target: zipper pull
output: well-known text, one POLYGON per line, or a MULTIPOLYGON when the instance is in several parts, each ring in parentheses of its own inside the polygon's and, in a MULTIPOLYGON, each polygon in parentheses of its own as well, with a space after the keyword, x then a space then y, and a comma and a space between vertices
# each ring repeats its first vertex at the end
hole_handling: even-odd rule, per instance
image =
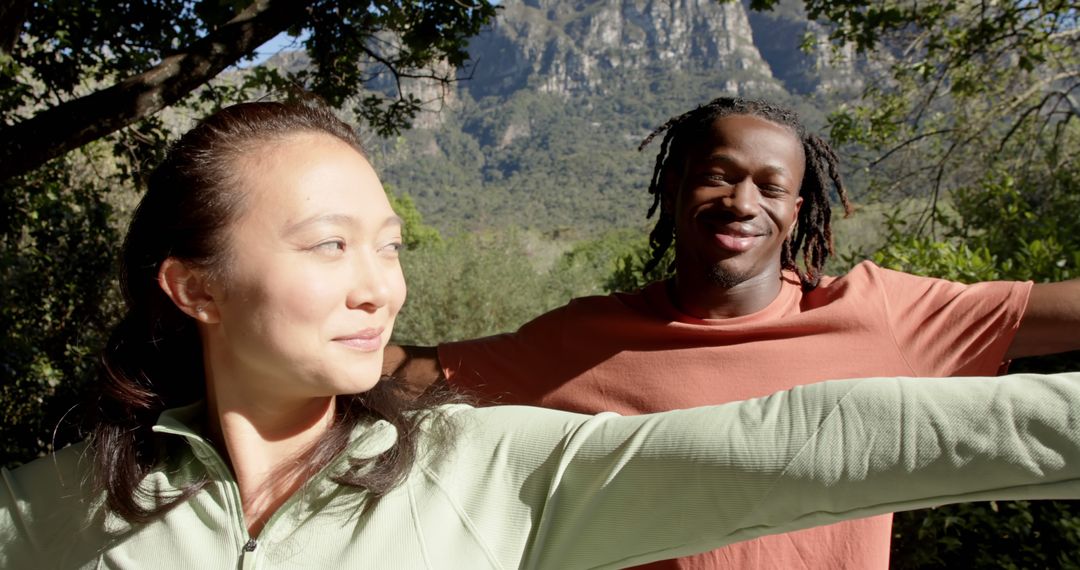
POLYGON ((247 541, 242 548, 243 552, 255 552, 257 545, 256 539, 252 538, 247 541))

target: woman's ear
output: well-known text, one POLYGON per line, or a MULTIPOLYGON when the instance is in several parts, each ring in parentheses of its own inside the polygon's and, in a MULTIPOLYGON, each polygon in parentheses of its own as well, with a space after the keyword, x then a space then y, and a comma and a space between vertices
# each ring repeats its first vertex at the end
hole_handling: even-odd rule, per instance
POLYGON ((209 324, 218 322, 219 314, 214 298, 210 291, 205 272, 200 269, 191 267, 182 261, 170 256, 162 264, 158 273, 158 284, 179 310, 200 322, 209 324))

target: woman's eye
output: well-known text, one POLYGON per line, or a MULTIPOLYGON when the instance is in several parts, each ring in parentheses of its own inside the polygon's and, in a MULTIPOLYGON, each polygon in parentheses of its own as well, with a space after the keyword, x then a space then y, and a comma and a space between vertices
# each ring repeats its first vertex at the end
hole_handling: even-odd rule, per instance
POLYGON ((337 253, 344 252, 346 245, 344 241, 336 239, 319 243, 312 248, 314 250, 323 253, 337 253))
POLYGON ((402 252, 406 248, 405 244, 399 241, 396 241, 385 244, 380 250, 389 253, 396 254, 402 252))

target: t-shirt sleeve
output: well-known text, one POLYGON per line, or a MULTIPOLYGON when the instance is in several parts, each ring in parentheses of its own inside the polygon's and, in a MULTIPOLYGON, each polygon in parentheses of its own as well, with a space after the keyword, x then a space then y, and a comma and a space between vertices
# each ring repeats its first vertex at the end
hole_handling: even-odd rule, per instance
POLYGON ((915 375, 933 377, 991 375, 1002 371, 1006 353, 1015 335, 1027 304, 1032 283, 997 281, 967 284, 917 276, 881 268, 866 262, 860 267, 879 293, 885 320, 899 351, 915 375))
POLYGON ((455 457, 432 476, 458 501, 470 527, 504 566, 519 568, 616 568, 700 552, 755 537, 883 513, 967 500, 1080 498, 1080 439, 1073 428, 1080 419, 1080 374, 1063 375, 939 380, 917 379, 850 380, 803 386, 765 398, 711 407, 632 417, 603 414, 592 417, 526 407, 496 407, 458 412, 465 430, 455 457))
POLYGON ((438 350, 440 365, 448 381, 453 385, 479 397, 481 404, 521 404, 539 401, 545 392, 545 382, 537 381, 537 377, 554 376, 558 370, 563 339, 563 324, 569 305, 546 313, 527 323, 516 331, 477 339, 440 344, 438 350))

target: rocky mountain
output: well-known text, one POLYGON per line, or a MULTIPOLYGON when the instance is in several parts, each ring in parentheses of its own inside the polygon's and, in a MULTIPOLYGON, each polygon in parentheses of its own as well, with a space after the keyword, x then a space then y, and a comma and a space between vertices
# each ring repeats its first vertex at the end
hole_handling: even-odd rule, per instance
POLYGON ((740 4, 702 0, 574 2, 553 0, 529 0, 506 5, 493 29, 477 38, 470 49, 475 61, 472 79, 465 87, 475 98, 526 88, 566 96, 595 95, 605 93, 605 83, 614 76, 645 72, 655 69, 682 71, 709 69, 731 76, 726 85, 732 91, 754 87, 767 91, 780 89, 755 44, 747 13, 740 4))
POLYGON ((513 224, 549 229, 572 228, 579 234, 641 222, 652 155, 635 151, 638 142, 669 117, 721 95, 765 97, 799 108, 811 125, 820 126, 829 103, 852 95, 861 87, 861 73, 852 57, 841 57, 828 44, 825 29, 806 19, 799 2, 791 0, 766 13, 753 12, 743 3, 712 0, 510 0, 503 3, 497 21, 470 43, 471 62, 449 93, 438 92, 436 86, 412 83, 407 89, 434 104, 415 121, 416 128, 393 140, 372 140, 377 163, 387 183, 412 196, 428 219, 444 229, 513 224), (806 41, 817 47, 808 54, 798 48, 806 41))
POLYGON ((471 80, 463 85, 474 98, 502 94, 526 88, 568 96, 604 94, 605 84, 611 77, 660 69, 676 71, 709 71, 726 76, 725 89, 728 93, 789 91, 803 93, 836 87, 835 76, 854 74, 850 63, 835 58, 824 41, 825 31, 818 23, 807 21, 799 3, 787 2, 770 12, 751 12, 745 3, 696 0, 520 0, 506 3, 494 26, 474 40, 469 49, 472 56, 471 80), (798 48, 808 33, 818 41, 812 54, 803 54, 798 48))

